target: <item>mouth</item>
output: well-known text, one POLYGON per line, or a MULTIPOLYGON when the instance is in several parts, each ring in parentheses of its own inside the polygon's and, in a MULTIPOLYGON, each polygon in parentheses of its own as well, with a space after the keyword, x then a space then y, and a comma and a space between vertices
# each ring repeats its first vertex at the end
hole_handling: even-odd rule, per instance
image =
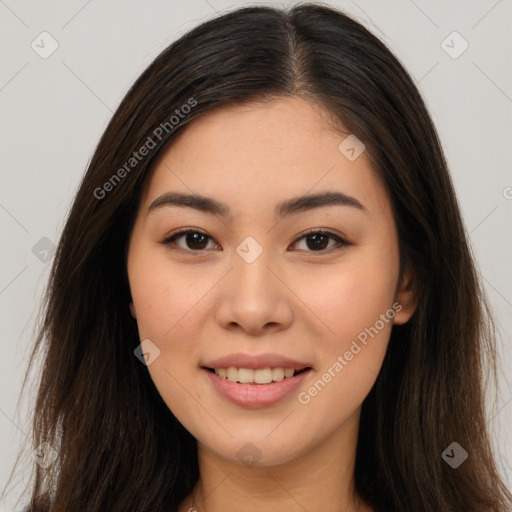
POLYGON ((242 408, 259 409, 275 405, 294 395, 300 387, 304 385, 309 376, 313 371, 312 366, 299 369, 268 368, 256 369, 248 369, 231 367, 226 369, 216 369, 208 367, 201 367, 202 373, 205 377, 207 385, 210 385, 215 392, 224 399, 242 408))
POLYGON ((230 368, 217 368, 201 367, 216 375, 221 378, 236 384, 261 385, 268 385, 288 379, 293 378, 312 369, 310 366, 299 369, 293 368, 270 368, 270 367, 258 369, 229 367, 230 368))

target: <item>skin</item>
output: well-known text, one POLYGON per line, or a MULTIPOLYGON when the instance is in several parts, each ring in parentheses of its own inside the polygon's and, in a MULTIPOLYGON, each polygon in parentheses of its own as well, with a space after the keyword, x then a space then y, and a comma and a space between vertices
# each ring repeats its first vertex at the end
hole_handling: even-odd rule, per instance
POLYGON ((335 129, 320 106, 295 97, 223 108, 195 120, 182 131, 171 147, 159 156, 145 188, 130 241, 127 265, 132 296, 131 313, 137 320, 141 340, 149 338, 161 352, 147 368, 166 405, 198 441, 200 479, 194 493, 180 504, 179 512, 195 509, 212 512, 229 510, 260 511, 370 511, 357 502, 352 483, 361 404, 373 386, 382 364, 393 324, 407 323, 417 304, 411 293, 411 274, 406 271, 399 283, 399 258, 397 232, 389 201, 364 152, 352 162, 337 149, 348 134, 335 129), (397 301, 402 309, 383 327, 323 389, 306 404, 299 403, 296 392, 269 408, 250 409, 232 404, 215 391, 200 363, 235 352, 257 353, 274 352, 312 364, 313 370, 299 391, 308 390, 348 349, 360 333, 374 324, 397 301), (334 205, 307 210, 276 221, 274 204, 296 196, 328 190, 340 191, 358 199, 366 210, 334 205), (227 204, 235 216, 230 219, 184 207, 165 206, 148 213, 148 206, 159 196, 170 191, 204 194, 227 204), (342 246, 329 237, 319 250, 301 234, 309 228, 327 229, 353 245, 342 246), (254 238, 264 250, 254 262, 248 264, 235 250, 248 235, 254 238), (186 235, 167 246, 161 241, 181 228, 192 227, 208 235, 202 246, 186 235), (257 447, 261 458, 255 467, 245 466, 236 454, 249 442, 257 447))

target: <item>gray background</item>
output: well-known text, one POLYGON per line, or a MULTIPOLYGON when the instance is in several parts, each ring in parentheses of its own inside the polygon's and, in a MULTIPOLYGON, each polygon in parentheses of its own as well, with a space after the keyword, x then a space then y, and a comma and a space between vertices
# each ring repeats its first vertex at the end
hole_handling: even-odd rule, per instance
MULTIPOLYGON (((224 0, 151 1, 85 0, 39 2, 0 0, 0 39, 2 47, 2 65, 0 71, 1 140, 0 181, 0 223, 2 247, 0 254, 0 319, 3 356, 0 360, 0 485, 3 489, 18 452, 23 447, 28 458, 29 413, 36 386, 17 407, 17 401, 33 337, 33 327, 51 262, 51 247, 56 244, 72 199, 97 142, 110 117, 131 84, 161 50, 187 30, 216 14, 243 5, 286 5, 286 2, 228 2, 224 0), (39 35, 46 30, 58 44, 57 50, 44 60, 30 45, 50 49, 50 38, 39 35)), ((399 0, 389 1, 369 0, 358 2, 333 1, 325 2, 354 16, 391 47, 418 83, 440 134, 481 275, 497 317, 499 332, 500 391, 494 407, 489 410, 489 420, 502 471, 512 485, 512 395, 511 382, 512 238, 511 223, 512 195, 511 150, 512 115, 511 38, 512 1, 508 0, 399 0), (464 42, 452 36, 443 42, 455 30, 470 46, 456 58, 464 42)), ((6 494, 0 502, 0 512, 13 509, 13 503, 29 474, 28 462, 23 462, 6 494)))

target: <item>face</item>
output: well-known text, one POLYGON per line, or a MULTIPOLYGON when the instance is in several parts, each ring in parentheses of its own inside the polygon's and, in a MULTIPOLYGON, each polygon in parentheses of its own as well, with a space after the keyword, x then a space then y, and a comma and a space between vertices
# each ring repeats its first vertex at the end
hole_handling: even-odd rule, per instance
POLYGON ((406 323, 413 311, 407 273, 399 283, 399 259, 397 234, 389 200, 363 152, 359 155, 340 145, 349 134, 334 130, 321 107, 296 98, 224 108, 193 121, 157 160, 143 195, 129 245, 128 272, 133 302, 130 307, 149 356, 147 368, 155 385, 170 410, 203 447, 225 459, 242 465, 248 456, 258 457, 260 465, 280 464, 298 458, 358 421, 360 408, 380 370, 393 324, 406 323), (168 194, 188 194, 212 198, 215 202, 196 207, 176 204, 168 194), (265 381, 270 375, 277 380, 269 384, 233 382, 204 368, 236 368, 227 371, 233 379, 265 381), (327 198, 294 203, 298 197, 331 193, 327 198), (281 368, 307 369, 293 377, 283 377, 281 368))

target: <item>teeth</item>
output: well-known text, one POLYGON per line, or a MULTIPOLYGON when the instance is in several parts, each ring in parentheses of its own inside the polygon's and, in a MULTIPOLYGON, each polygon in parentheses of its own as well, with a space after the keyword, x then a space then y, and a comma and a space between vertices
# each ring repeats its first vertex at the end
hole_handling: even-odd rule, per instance
POLYGON ((272 376, 272 369, 268 368, 263 368, 265 369, 259 369, 254 371, 254 382, 257 384, 268 384, 273 381, 272 376))
POLYGON ((227 369, 227 379, 234 382, 237 382, 238 376, 238 371, 236 368, 232 367, 231 367, 227 369))
POLYGON ((274 381, 277 382, 287 378, 293 377, 297 371, 293 368, 270 368, 270 367, 254 370, 254 369, 230 367, 228 368, 223 368, 215 369, 215 374, 232 382, 260 384, 268 384, 274 381))
POLYGON ((255 372, 253 369, 247 369, 241 368, 239 369, 238 370, 238 381, 242 383, 249 383, 254 382, 255 372))
POLYGON ((275 381, 280 381, 284 379, 285 373, 284 369, 280 368, 275 368, 273 369, 272 370, 272 380, 275 381))

